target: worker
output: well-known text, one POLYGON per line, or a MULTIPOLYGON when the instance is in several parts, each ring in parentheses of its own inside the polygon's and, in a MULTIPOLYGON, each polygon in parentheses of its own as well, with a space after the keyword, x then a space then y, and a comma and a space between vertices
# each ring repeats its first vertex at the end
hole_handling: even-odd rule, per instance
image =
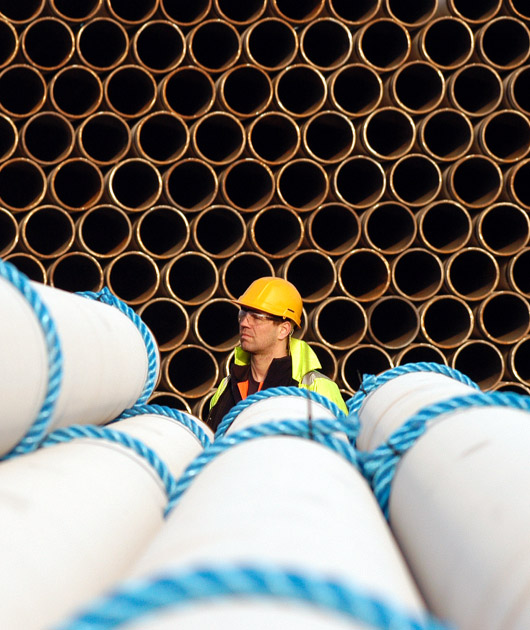
POLYGON ((223 379, 211 400, 207 423, 214 431, 223 418, 237 402, 258 391, 280 386, 295 386, 307 389, 327 397, 347 414, 347 408, 336 383, 317 370, 322 368, 316 354, 307 343, 292 336, 296 326, 300 327, 302 312, 302 299, 294 284, 281 278, 267 276, 255 280, 235 303, 240 307, 238 315, 240 343, 235 349, 235 355, 230 367, 229 375, 223 379))

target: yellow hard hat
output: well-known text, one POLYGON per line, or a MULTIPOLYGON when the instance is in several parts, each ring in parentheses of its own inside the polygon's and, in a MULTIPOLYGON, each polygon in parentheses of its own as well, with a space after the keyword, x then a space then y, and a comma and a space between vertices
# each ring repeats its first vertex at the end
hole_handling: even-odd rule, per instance
POLYGON ((301 295, 293 284, 285 279, 270 276, 266 276, 258 279, 253 282, 236 302, 240 306, 256 309, 272 315, 290 319, 300 326, 303 305, 301 295))

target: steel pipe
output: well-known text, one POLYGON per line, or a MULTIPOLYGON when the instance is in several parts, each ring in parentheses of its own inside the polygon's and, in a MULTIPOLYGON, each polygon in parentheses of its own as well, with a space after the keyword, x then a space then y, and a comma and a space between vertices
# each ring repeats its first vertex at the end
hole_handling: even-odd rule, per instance
POLYGON ((512 256, 527 246, 530 239, 530 220, 527 213, 517 205, 509 203, 496 203, 480 212, 474 219, 474 232, 477 243, 497 256, 512 256))
POLYGON ((209 19, 197 23, 186 35, 188 55, 190 63, 208 72, 220 72, 226 70, 237 63, 242 51, 241 37, 236 27, 228 22, 218 19, 209 19))
POLYGON ((503 94, 503 84, 499 73, 492 67, 486 64, 472 63, 458 68, 449 76, 446 86, 447 99, 451 106, 461 110, 469 116, 484 116, 496 110, 502 100, 503 94))
POLYGON ((325 6, 325 0, 308 0, 303 3, 293 2, 290 0, 270 0, 270 10, 281 18, 296 25, 304 24, 316 19, 322 12, 325 6))
MULTIPOLYGON (((183 305, 173 299, 165 297, 158 297, 149 300, 137 308, 137 313, 142 319, 154 336, 161 352, 171 351, 178 347, 185 341, 190 329, 189 316, 183 305)), ((157 404, 163 404, 158 401, 157 404)))
POLYGON ((449 108, 442 108, 430 113, 418 122, 416 129, 416 148, 434 159, 446 162, 457 160, 469 153, 473 144, 474 132, 473 126, 468 116, 460 110, 449 108))
POLYGON ((249 62, 267 71, 281 70, 292 63, 295 59, 298 52, 299 41, 297 33, 293 27, 285 21, 274 17, 266 17, 249 25, 242 34, 242 43, 244 55, 249 62), (274 40, 274 46, 269 45, 274 40))
POLYGON ((61 114, 73 119, 83 118, 95 112, 103 101, 103 88, 101 80, 95 71, 82 65, 69 65, 58 71, 50 81, 48 88, 51 105, 61 114))
POLYGON ((266 71, 260 67, 249 64, 242 64, 228 69, 217 79, 216 86, 218 102, 222 109, 240 118, 245 118, 258 115, 266 110, 272 101, 273 95, 272 81, 266 71))
POLYGON ((305 303, 315 303, 325 299, 330 295, 335 287, 337 277, 337 273, 332 259, 326 254, 317 250, 299 250, 290 256, 280 268, 280 273, 283 278, 292 282, 298 289, 305 303))
POLYGON ((225 201, 240 212, 250 212, 259 210, 270 202, 274 194, 275 188, 274 175, 268 165, 256 159, 246 158, 232 163, 220 173, 219 178, 221 193, 225 201))
POLYGON ((527 336, 530 329, 530 305, 525 297, 514 292, 506 291, 499 291, 489 295, 474 308, 475 320, 475 331, 477 335, 497 344, 506 345, 515 343, 527 336))
POLYGON ((47 94, 47 89, 51 89, 51 83, 48 88, 42 73, 38 69, 26 64, 13 64, 3 68, 0 72, 0 110, 7 115, 16 119, 23 118, 34 114, 41 110, 45 103, 47 94))
POLYGON ((215 100, 215 85, 213 79, 207 71, 193 66, 182 66, 165 75, 159 83, 158 92, 162 107, 171 111, 186 120, 197 118, 207 113, 213 105, 215 100))
POLYGON ((354 50, 353 55, 356 60, 382 72, 394 70, 406 61, 409 56, 411 48, 411 38, 406 27, 393 19, 381 17, 364 24, 354 35, 354 50))
POLYGON ((165 264, 161 271, 161 285, 164 293, 170 297, 185 305, 197 306, 212 298, 217 291, 219 283, 219 272, 212 258, 200 252, 187 251, 178 255, 165 264))
POLYGON ((460 18, 453 16, 441 16, 425 24, 415 35, 412 41, 412 54, 426 60, 441 70, 454 70, 468 63, 473 55, 474 47, 474 33, 470 26, 460 18), (448 41, 452 44, 447 45, 448 41))
POLYGON ((497 15, 501 9, 502 4, 502 0, 485 0, 480 3, 473 2, 473 0, 444 0, 440 4, 440 11, 446 13, 448 12, 459 17, 474 26, 489 21, 497 15))
POLYGON ((0 204, 12 212, 24 211, 32 209, 40 203, 44 198, 47 188, 45 172, 39 164, 27 158, 12 158, 0 164, 0 204))
POLYGON ((249 0, 245 3, 241 3, 236 0, 213 0, 213 7, 216 14, 222 19, 237 26, 243 25, 247 25, 261 18, 267 7, 267 0, 249 0))
POLYGON ((186 41, 183 33, 179 26, 170 21, 164 20, 151 20, 144 23, 135 33, 131 41, 131 48, 133 56, 136 62, 150 72, 155 73, 161 73, 170 71, 179 66, 185 57, 186 49, 186 41))
POLYGON ((81 156, 92 161, 99 166, 108 166, 121 160, 129 152, 131 145, 131 133, 129 127, 123 118, 112 112, 97 112, 82 120, 76 128, 75 132, 78 150, 81 156))
POLYGON ((526 385, 530 385, 530 337, 525 337, 517 342, 508 350, 506 360, 506 373, 512 376, 526 385))
POLYGON ((215 394, 215 390, 209 392, 205 395, 199 400, 192 405, 192 414, 201 420, 206 423, 209 413, 209 409, 210 401, 214 394, 215 394))
POLYGON ((470 340, 464 344, 454 352, 450 359, 450 366, 469 376, 482 390, 493 389, 501 380, 505 368, 502 354, 498 348, 493 344, 484 340, 470 340))
POLYGON ((140 250, 157 260, 161 260, 174 257, 182 252, 188 244, 190 236, 190 227, 185 215, 179 210, 169 205, 160 205, 151 208, 142 214, 134 223, 132 228, 134 241, 140 250))
POLYGON ((77 0, 74 4, 68 0, 49 0, 49 5, 52 12, 60 18, 73 23, 82 23, 96 16, 103 6, 103 0, 77 0))
POLYGON ((330 202, 317 207, 304 221, 305 233, 309 246, 332 256, 342 256, 353 250, 358 243, 361 233, 360 221, 355 211, 346 204, 330 202))
POLYGON ((299 38, 300 54, 305 62, 321 70, 327 71, 336 69, 347 63, 351 56, 353 48, 353 38, 348 26, 336 19, 327 17, 322 17, 311 21, 300 31, 299 38))
POLYGON ((458 348, 468 340, 473 332, 474 320, 473 312, 467 303, 459 297, 448 295, 436 295, 419 307, 419 320, 421 335, 429 344, 444 349, 458 348))
POLYGON ((214 259, 223 259, 234 255, 241 249, 245 242, 247 229, 244 219, 239 212, 229 206, 223 205, 214 205, 205 209, 190 221, 190 227, 193 244, 200 251, 214 259))
POLYGON ((17 246, 19 239, 19 225, 13 213, 4 208, 0 208, 0 257, 5 257, 17 246))
POLYGON ((112 70, 122 63, 127 57, 129 46, 129 36, 127 31, 121 23, 107 17, 97 17, 81 26, 76 35, 76 51, 83 64, 96 71, 112 70))
POLYGON ((356 155, 345 160, 338 165, 331 178, 331 188, 335 197, 339 200, 357 209, 365 209, 379 202, 385 192, 386 180, 386 174, 379 161, 367 156, 356 155))
POLYGON ((528 178, 530 174, 530 159, 525 159, 512 166, 505 172, 504 177, 505 191, 504 196, 515 203, 522 206, 525 210, 530 210, 530 187, 528 178))
POLYGON ((471 238, 472 230, 472 222, 470 214, 460 203, 447 199, 443 199, 432 203, 419 210, 416 216, 419 238, 423 244, 437 253, 444 254, 451 254, 465 247, 471 238))
POLYGON ((355 142, 355 129, 350 119, 344 114, 330 110, 324 110, 316 113, 303 123, 301 129, 303 147, 307 156, 325 164, 331 164, 342 162, 352 153, 355 142))
POLYGON ((341 257, 336 263, 338 282, 342 292, 360 302, 371 302, 383 296, 390 284, 390 266, 386 258, 380 253, 375 250, 366 248, 355 249, 341 257))
POLYGON ((174 22, 180 26, 192 26, 202 21, 209 14, 212 4, 212 0, 196 0, 192 3, 184 2, 181 0, 159 0, 159 7, 161 12, 167 19, 174 22))
POLYGON ((501 381, 492 388, 492 391, 505 392, 509 392, 527 396, 530 395, 530 387, 514 381, 501 381))
POLYGON ((317 356, 321 364, 321 372, 333 381, 337 381, 338 369, 338 363, 334 353, 327 344, 309 340, 307 342, 317 356))
POLYGON ((322 109, 327 97, 327 84, 324 75, 315 67, 302 64, 293 64, 281 70, 273 79, 275 101, 280 110, 296 118, 309 116, 322 109))
POLYGON ((489 252, 481 248, 469 247, 457 251, 444 261, 445 275, 445 285, 450 292, 468 301, 482 300, 492 293, 496 288, 499 282, 500 276, 499 266, 495 257, 489 252))
POLYGON ((395 366, 404 365, 408 363, 428 362, 437 363, 443 365, 447 365, 447 360, 442 350, 437 347, 427 343, 414 343, 393 356, 393 361, 395 366))
POLYGON ((364 116, 374 111, 379 105, 383 97, 383 81, 376 70, 361 63, 351 63, 343 66, 334 71, 327 79, 329 100, 334 109, 354 118, 364 116))
POLYGON ((121 253, 106 264, 104 270, 106 283, 112 293, 128 304, 134 306, 144 303, 153 298, 158 289, 160 281, 160 273, 154 260, 145 253, 134 251, 121 253))
POLYGON ((356 148, 363 153, 367 153, 379 160, 397 159, 410 151, 414 145, 416 131, 414 121, 408 112, 395 107, 390 106, 377 109, 370 113, 363 122, 357 134, 357 143, 356 148))
POLYGON ((10 158, 14 153, 17 148, 19 137, 19 132, 12 118, 4 114, 0 113, 0 161, 4 161, 10 158))
POLYGON ((291 161, 281 166, 275 175, 277 193, 281 203, 300 212, 311 211, 323 203, 329 193, 329 178, 324 168, 318 163, 312 160, 301 158, 291 161))
POLYGON ((512 110, 498 110, 488 115, 477 124, 475 129, 476 147, 485 155, 501 163, 510 163, 521 160, 527 156, 530 150, 530 122, 525 114, 512 110))
POLYGON ((520 111, 526 115, 530 115, 530 65, 526 65, 511 72, 504 78, 504 102, 506 106, 520 111))
POLYGON ((42 262, 36 257, 26 253, 19 252, 15 252, 5 256, 4 260, 8 261, 12 264, 21 272, 31 280, 45 284, 47 279, 47 272, 42 262))
POLYGON ((103 288, 104 280, 103 270, 98 260, 93 256, 84 252, 69 252, 56 259, 48 268, 48 281, 51 286, 71 292, 90 291, 99 291, 103 288))
POLYGON ((75 146, 75 131, 71 122, 61 114, 49 111, 41 111, 33 116, 24 123, 19 132, 20 148, 25 156, 44 166, 55 164, 69 157, 75 146))
POLYGON ((158 8, 159 0, 149 0, 138 3, 127 0, 106 0, 106 9, 110 17, 130 27, 144 23, 154 16, 158 8))
POLYGON ((501 271, 501 277, 499 286, 505 289, 508 289, 522 295, 527 298, 530 297, 530 248, 526 247, 518 252, 503 264, 501 271))
POLYGON ((393 288, 396 292, 412 301, 426 300, 432 298, 442 288, 444 277, 444 270, 442 262, 436 254, 425 249, 419 248, 409 248, 397 256, 391 263, 391 280, 393 288))
POLYGON ((300 129, 294 119, 286 114, 279 112, 265 112, 250 122, 247 128, 247 145, 251 154, 267 164, 276 165, 286 163, 297 154, 301 143, 300 129))
POLYGON ((59 204, 72 212, 85 210, 97 204, 103 195, 104 189, 104 180, 103 175, 99 167, 91 161, 84 158, 69 158, 55 166, 48 176, 48 192, 54 203, 59 204))
POLYGON ((512 14, 518 18, 526 21, 530 21, 530 9, 524 0, 506 0, 505 5, 506 11, 512 14))
POLYGON ((336 296, 327 298, 318 304, 310 313, 308 323, 308 330, 311 338, 334 350, 345 350, 359 344, 365 336, 368 326, 367 314, 361 304, 346 296, 336 296))
POLYGON ((438 108, 444 97, 445 87, 445 80, 441 70, 434 65, 422 60, 416 60, 405 63, 395 70, 385 82, 384 91, 387 102, 415 115, 430 112, 438 108))
POLYGON ((442 173, 436 162, 431 158, 420 153, 409 153, 393 163, 388 172, 388 188, 391 195, 399 202, 412 207, 419 207, 432 202, 440 193, 442 186, 442 173))
POLYGON ((202 346, 214 352, 224 352, 232 350, 239 342, 239 327, 237 315, 239 308, 232 300, 225 298, 215 298, 199 306, 193 313, 190 318, 192 338, 202 346))
POLYGON ((71 248, 74 242, 74 232, 75 228, 73 220, 65 209, 51 205, 44 205, 33 209, 23 217, 20 223, 20 241, 23 248, 29 253, 42 259, 48 259, 55 258, 64 254, 71 248))
POLYGON ((20 48, 27 62, 44 72, 58 70, 70 61, 75 51, 75 39, 73 31, 67 23, 55 17, 40 17, 28 24, 20 35, 20 48))
POLYGON ((146 159, 158 165, 164 165, 171 164, 183 157, 188 148, 190 139, 188 127, 182 118, 171 112, 155 111, 142 117, 132 128, 131 133, 135 153, 141 158, 146 159))
POLYGON ((362 381, 364 375, 377 375, 394 366, 390 355, 385 349, 373 344, 362 344, 355 347, 350 350, 338 360, 339 373, 342 381, 351 391, 357 391, 361 385, 362 381))
POLYGON ((462 157, 446 169, 443 174, 444 193, 449 197, 464 205, 468 206, 474 209, 483 208, 495 202, 501 193, 503 185, 503 176, 500 167, 489 157, 477 154, 471 154, 462 157))
POLYGON ((233 115, 228 112, 214 111, 204 115, 200 119, 193 123, 190 129, 191 146, 197 157, 215 165, 225 165, 240 157, 245 147, 245 130, 241 122, 233 115))
POLYGON ((27 23, 39 17, 43 10, 46 4, 46 0, 29 0, 25 2, 13 2, 10 0, 2 0, 0 3, 0 12, 4 18, 13 23, 19 25, 27 23))
POLYGON ((404 3, 399 0, 385 0, 384 5, 385 11, 388 16, 408 28, 418 28, 429 22, 435 16, 438 6, 438 0, 424 0, 416 5, 412 6, 404 3))
POLYGON ((386 296, 379 299, 368 307, 367 311, 368 321, 368 335, 371 340, 387 349, 399 349, 407 346, 414 341, 420 329, 420 319, 418 311, 410 300, 399 296, 386 296))
POLYGON ((82 249, 98 258, 112 258, 119 255, 128 247, 132 237, 132 229, 131 222, 125 211, 116 206, 103 204, 94 206, 81 215, 76 221, 76 242, 82 249))
POLYGON ((236 301, 254 280, 264 276, 274 276, 275 272, 272 264, 266 256, 257 252, 245 251, 241 251, 223 262, 219 269, 220 285, 223 294, 236 301))
POLYGON ((192 212, 199 211, 210 205, 216 197, 218 190, 218 181, 216 172, 207 162, 194 158, 187 158, 174 164, 164 173, 163 178, 164 193, 169 202, 185 212, 192 212))
POLYGON ((191 408, 185 398, 173 392, 169 392, 161 390, 155 390, 149 399, 148 404, 154 404, 162 406, 166 406, 175 409, 191 414, 192 412, 191 408))
POLYGON ((163 185, 162 178, 157 168, 147 160, 139 158, 129 158, 114 165, 105 176, 105 189, 112 202, 131 212, 139 212, 156 205, 162 192, 163 185))
POLYGON ((349 25, 358 26, 372 20, 378 14, 383 0, 362 0, 352 3, 347 0, 328 0, 328 10, 331 15, 349 25))
POLYGON ((385 254, 397 254, 409 248, 416 238, 417 228, 414 215, 410 209, 403 204, 390 201, 386 201, 377 204, 362 213, 361 218, 362 231, 365 242, 371 247, 385 254))
POLYGON ((19 48, 19 36, 15 27, 11 22, 5 19, 0 19, 0 68, 10 65, 16 58, 19 48))
POLYGON ((527 26, 519 19, 503 15, 487 21, 475 34, 475 49, 480 59, 498 70, 511 70, 527 62, 530 55, 530 32, 527 26))
POLYGON ((156 101, 157 93, 157 85, 153 75, 141 66, 130 64, 126 64, 113 69, 103 82, 103 91, 106 103, 111 110, 125 118, 136 118, 147 114, 153 107, 156 101))
POLYGON ((204 347, 193 344, 183 344, 174 350, 162 360, 161 366, 162 382, 170 391, 186 398, 197 399, 208 393, 218 381, 219 369, 215 357, 211 351, 204 347))

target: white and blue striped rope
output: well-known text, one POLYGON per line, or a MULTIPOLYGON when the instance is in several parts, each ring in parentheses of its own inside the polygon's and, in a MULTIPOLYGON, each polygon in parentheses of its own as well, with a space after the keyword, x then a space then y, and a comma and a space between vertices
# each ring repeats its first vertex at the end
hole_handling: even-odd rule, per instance
POLYGON ((358 467, 357 453, 350 443, 331 435, 340 431, 350 437, 348 433, 351 429, 344 419, 316 419, 310 422, 303 420, 288 420, 284 420, 254 425, 217 439, 192 461, 178 480, 176 490, 169 502, 167 512, 171 511, 188 488, 204 467, 218 456, 234 446, 256 438, 276 436, 292 436, 310 439, 330 448, 342 456, 354 466, 358 467))
POLYGON ((130 449, 145 460, 158 475, 165 489, 169 504, 175 494, 177 482, 164 461, 160 458, 158 454, 140 440, 120 431, 106 427, 90 425, 73 425, 68 427, 57 429, 46 436, 41 445, 42 448, 69 442, 75 439, 100 439, 115 443, 130 449))
POLYGON ((48 430, 61 388, 63 373, 63 358, 60 340, 55 324, 47 307, 33 288, 28 278, 20 272, 10 263, 0 260, 0 275, 22 294, 33 310, 40 324, 44 337, 47 354, 47 363, 48 379, 46 392, 43 403, 32 425, 24 437, 6 454, 1 459, 6 459, 35 450, 39 445, 48 430))
POLYGON ((146 403, 155 388, 158 377, 159 362, 158 359, 158 347, 153 335, 142 319, 138 316, 134 310, 110 292, 110 290, 105 286, 101 291, 97 292, 88 291, 78 292, 77 295, 98 301, 117 308, 121 312, 129 318, 140 332, 144 341, 146 347, 148 360, 148 375, 142 392, 135 404, 140 405, 146 403))
POLYGON ((198 422, 198 421, 188 414, 179 410, 165 406, 153 404, 151 405, 138 405, 126 410, 117 418, 113 420, 111 424, 123 419, 135 417, 141 415, 151 414, 164 416, 172 419, 186 427, 197 437, 204 448, 208 446, 211 442, 210 438, 198 422))
POLYGON ((93 605, 55 628, 55 630, 113 630, 137 623, 143 619, 163 612, 176 610, 206 602, 219 601, 228 602, 246 599, 277 602, 295 602, 329 614, 331 623, 334 616, 351 622, 353 627, 358 627, 359 623, 375 630, 449 630, 449 626, 436 619, 427 613, 423 616, 414 616, 343 581, 318 574, 266 565, 244 565, 209 566, 165 573, 148 579, 127 581, 113 592, 96 600, 93 605))
POLYGON ((239 414, 248 407, 254 403, 269 398, 279 396, 289 396, 302 397, 320 404, 333 413, 337 419, 342 419, 346 418, 346 414, 332 401, 326 397, 310 390, 293 386, 279 386, 257 392, 238 402, 223 418, 216 431, 215 438, 222 437, 239 414))
POLYGON ((389 519, 389 503, 392 483, 400 460, 416 442, 427 430, 430 422, 442 415, 473 407, 489 407, 493 406, 517 408, 526 411, 530 411, 530 396, 523 396, 513 393, 494 392, 490 393, 476 393, 450 398, 425 407, 420 410, 409 419, 382 444, 371 452, 358 453, 363 474, 370 484, 377 500, 387 520, 389 519))
POLYGON ((353 397, 348 400, 346 404, 350 412, 358 412, 365 398, 369 393, 393 379, 402 375, 417 372, 432 372, 441 374, 463 383, 478 390, 479 386, 463 373, 455 369, 445 365, 432 362, 418 362, 397 366, 377 375, 364 375, 362 381, 358 390, 353 397))

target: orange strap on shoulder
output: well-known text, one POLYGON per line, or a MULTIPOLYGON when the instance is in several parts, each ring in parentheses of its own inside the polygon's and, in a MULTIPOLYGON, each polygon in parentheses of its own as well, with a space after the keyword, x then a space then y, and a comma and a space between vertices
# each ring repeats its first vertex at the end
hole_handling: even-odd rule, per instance
MULTIPOLYGON (((241 395, 243 401, 248 396, 249 382, 247 379, 246 381, 242 381, 237 383, 238 388, 241 395)), ((258 390, 256 391, 261 391, 262 386, 264 382, 260 382, 258 385, 258 390)))

